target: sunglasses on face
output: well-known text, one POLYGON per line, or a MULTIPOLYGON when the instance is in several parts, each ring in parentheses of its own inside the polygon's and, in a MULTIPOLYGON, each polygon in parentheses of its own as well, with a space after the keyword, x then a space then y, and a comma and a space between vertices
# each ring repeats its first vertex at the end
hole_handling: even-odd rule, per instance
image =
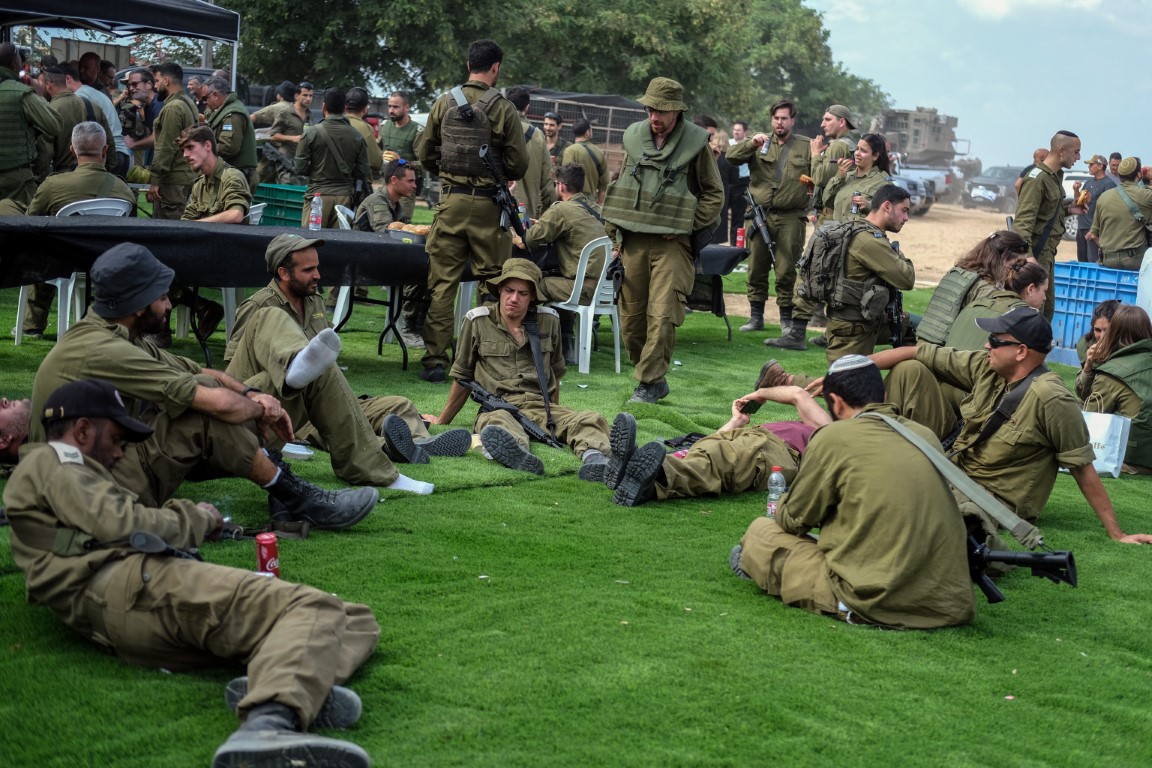
POLYGON ((997 338, 990 334, 987 340, 990 347, 994 349, 998 348, 1023 345, 1023 342, 1015 340, 997 338))

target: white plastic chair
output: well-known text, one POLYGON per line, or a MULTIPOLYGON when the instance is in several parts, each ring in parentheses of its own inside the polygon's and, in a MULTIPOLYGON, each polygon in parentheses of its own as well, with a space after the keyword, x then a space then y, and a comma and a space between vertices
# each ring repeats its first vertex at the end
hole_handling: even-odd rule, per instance
POLYGON ((553 301, 545 304, 558 310, 572 312, 577 315, 579 324, 578 337, 578 372, 584 374, 589 374, 594 317, 598 315, 609 315, 612 321, 615 355, 615 372, 620 374, 620 323, 612 283, 607 277, 607 269, 611 260, 612 242, 609 237, 601 237, 587 243, 582 249, 571 296, 565 301, 553 301), (580 304, 580 298, 589 263, 597 252, 603 252, 603 261, 591 302, 587 305, 580 304))
POLYGON ((248 213, 247 218, 249 225, 256 226, 260 224, 264 210, 265 210, 268 204, 266 203, 259 203, 251 206, 248 213))
MULTIPOLYGON (((351 286, 339 286, 333 319, 333 327, 339 327, 342 321, 348 317, 353 294, 351 286)), ((340 230, 352 230, 351 224, 355 213, 348 207, 341 205, 334 206, 340 230)))
MULTIPOLYGON (((57 288, 57 339, 61 338, 71 325, 71 319, 73 315, 78 318, 83 314, 86 289, 85 273, 75 272, 68 278, 57 278, 46 281, 57 288)), ((57 212, 56 217, 67 217, 77 215, 109 216, 120 217, 128 215, 134 207, 134 203, 114 198, 96 198, 89 200, 77 201, 64 206, 57 212)), ((21 345, 23 337, 23 326, 27 311, 27 303, 30 286, 21 286, 18 299, 18 307, 15 331, 15 345, 21 345)))

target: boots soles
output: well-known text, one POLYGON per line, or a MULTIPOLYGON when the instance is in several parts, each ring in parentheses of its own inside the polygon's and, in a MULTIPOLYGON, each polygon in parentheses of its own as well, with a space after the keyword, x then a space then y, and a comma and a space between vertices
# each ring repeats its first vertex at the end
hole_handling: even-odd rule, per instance
POLYGON ((425 449, 414 442, 409 428, 402 418, 395 415, 389 415, 384 418, 382 433, 392 453, 403 457, 408 464, 426 464, 430 462, 429 454, 425 449))
POLYGON ((513 435, 502 428, 494 425, 490 425, 481 431, 481 442, 484 448, 495 461, 508 468, 540 475, 544 474, 543 461, 521 446, 515 439, 513 435))

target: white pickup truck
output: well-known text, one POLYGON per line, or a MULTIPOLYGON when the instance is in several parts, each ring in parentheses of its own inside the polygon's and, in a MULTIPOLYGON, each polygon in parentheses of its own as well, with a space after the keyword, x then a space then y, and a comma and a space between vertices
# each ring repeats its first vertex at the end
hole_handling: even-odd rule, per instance
POLYGON ((917 180, 928 189, 936 202, 947 196, 952 189, 955 174, 950 167, 935 167, 920 165, 913 165, 901 163, 897 172, 900 176, 917 180))

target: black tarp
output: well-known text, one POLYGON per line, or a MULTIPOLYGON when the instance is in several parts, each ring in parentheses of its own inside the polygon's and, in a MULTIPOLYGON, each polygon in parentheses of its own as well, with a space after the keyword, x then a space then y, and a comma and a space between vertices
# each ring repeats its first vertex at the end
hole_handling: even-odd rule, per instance
POLYGON ((106 0, 99 2, 80 0, 0 0, 0 27, 31 26, 78 28, 106 32, 121 36, 149 33, 237 42, 239 38, 240 17, 238 13, 197 0, 106 0))

